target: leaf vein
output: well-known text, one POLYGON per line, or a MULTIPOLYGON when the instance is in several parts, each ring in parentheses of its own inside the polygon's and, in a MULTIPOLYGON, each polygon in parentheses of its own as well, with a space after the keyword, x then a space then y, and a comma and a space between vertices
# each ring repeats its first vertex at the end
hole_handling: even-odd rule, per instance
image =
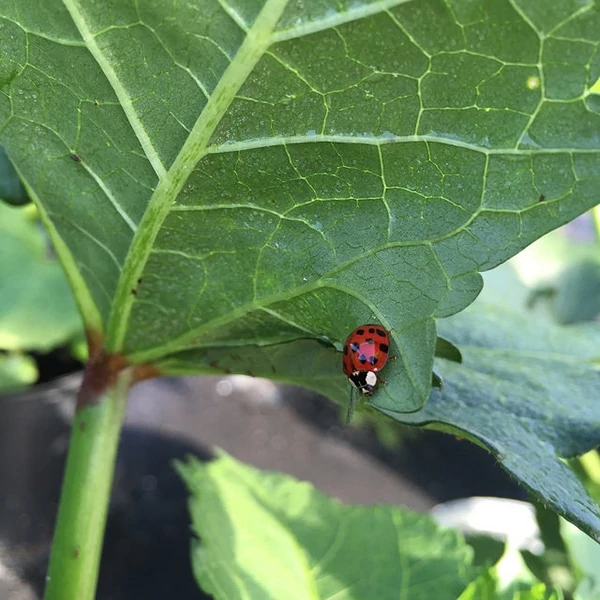
POLYGON ((87 48, 97 62, 116 95, 126 116, 152 167, 159 178, 165 176, 166 170, 146 130, 135 109, 131 98, 118 76, 114 68, 100 47, 96 38, 88 26, 78 0, 62 0, 65 6, 69 12, 74 23, 80 33, 87 48))

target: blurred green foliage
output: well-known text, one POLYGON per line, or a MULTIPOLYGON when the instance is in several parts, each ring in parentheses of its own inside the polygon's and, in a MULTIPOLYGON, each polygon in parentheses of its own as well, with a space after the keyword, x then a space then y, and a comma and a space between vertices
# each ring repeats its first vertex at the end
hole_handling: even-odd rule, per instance
POLYGON ((82 337, 81 320, 70 289, 60 264, 53 255, 50 245, 33 206, 14 206, 0 201, 0 312, 0 391, 14 390, 35 382, 37 378, 36 362, 26 353, 45 353, 82 337))

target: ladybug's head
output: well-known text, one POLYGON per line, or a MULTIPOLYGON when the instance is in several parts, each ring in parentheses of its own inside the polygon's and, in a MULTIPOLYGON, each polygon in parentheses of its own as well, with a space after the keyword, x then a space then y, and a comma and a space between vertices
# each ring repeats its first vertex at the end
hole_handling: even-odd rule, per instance
POLYGON ((374 371, 353 371, 349 377, 349 380, 353 386, 357 388, 363 395, 369 396, 373 395, 378 382, 377 376, 374 371))

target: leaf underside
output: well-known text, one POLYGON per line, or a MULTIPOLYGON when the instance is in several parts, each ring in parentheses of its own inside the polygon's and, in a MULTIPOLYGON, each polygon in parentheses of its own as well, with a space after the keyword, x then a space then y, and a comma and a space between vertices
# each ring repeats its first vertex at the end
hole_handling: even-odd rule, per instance
MULTIPOLYGON (((209 372, 209 364, 196 362, 208 348, 239 347, 287 343, 299 355, 309 338, 327 343, 335 356, 348 332, 360 323, 376 320, 391 329, 398 361, 388 367, 390 385, 375 402, 388 410, 417 410, 428 397, 436 336, 434 318, 460 312, 481 290, 479 271, 494 267, 543 234, 596 204, 599 165, 597 96, 587 94, 597 75, 596 3, 503 1, 337 2, 204 2, 114 1, 15 2, 0 0, 0 138, 51 229, 89 327, 104 330, 106 350, 125 353, 132 363, 189 357, 188 372, 209 372)), ((344 382, 337 360, 329 360, 330 376, 344 382)), ((283 364, 279 377, 294 380, 293 370, 283 364)), ((239 362, 235 371, 252 371, 251 363, 239 362)))

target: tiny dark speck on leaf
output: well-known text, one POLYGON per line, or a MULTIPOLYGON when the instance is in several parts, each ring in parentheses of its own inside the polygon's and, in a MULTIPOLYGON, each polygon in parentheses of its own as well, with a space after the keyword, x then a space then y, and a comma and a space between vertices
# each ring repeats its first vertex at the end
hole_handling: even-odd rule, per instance
POLYGON ((541 202, 545 201, 545 197, 542 193, 539 197, 538 201, 541 202))
POLYGON ((135 296, 137 296, 137 292, 138 293, 136 289, 131 289, 131 294, 135 296))
POLYGON ((70 153, 70 157, 73 161, 77 162, 81 162, 81 158, 76 154, 72 153, 71 155, 70 153))
POLYGON ((137 281, 138 285, 142 283, 142 279, 140 276, 137 281))
POLYGON ((73 558, 76 559, 78 558, 80 553, 80 549, 79 546, 76 546, 73 551, 73 558))

